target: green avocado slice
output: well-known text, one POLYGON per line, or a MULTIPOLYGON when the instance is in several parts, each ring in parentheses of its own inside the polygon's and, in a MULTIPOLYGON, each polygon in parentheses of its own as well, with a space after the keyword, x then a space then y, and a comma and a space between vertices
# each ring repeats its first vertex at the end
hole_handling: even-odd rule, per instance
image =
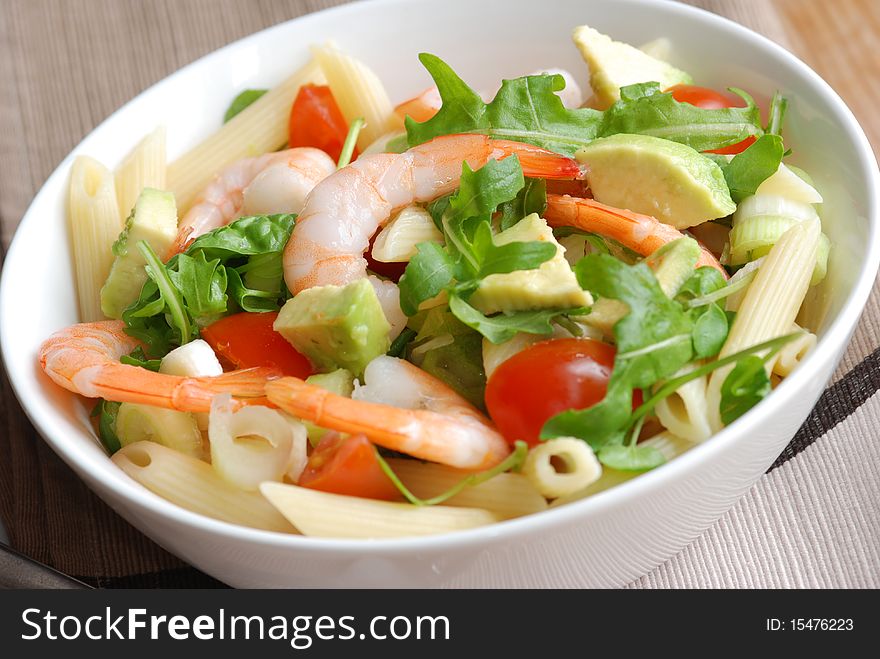
POLYGON ((720 166, 688 146, 658 137, 630 134, 618 134, 609 137, 597 139, 576 153, 576 158, 589 166, 588 179, 594 198, 601 203, 652 216, 679 229, 690 227, 709 220, 727 216, 736 211, 720 166))

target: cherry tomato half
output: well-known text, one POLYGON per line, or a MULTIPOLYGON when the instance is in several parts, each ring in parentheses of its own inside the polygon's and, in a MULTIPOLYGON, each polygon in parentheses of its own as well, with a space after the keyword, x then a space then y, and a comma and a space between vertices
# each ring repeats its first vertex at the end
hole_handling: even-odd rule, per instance
POLYGON ((361 434, 346 437, 336 432, 331 431, 324 435, 309 457, 307 464, 298 481, 301 486, 322 491, 345 495, 376 499, 390 500, 399 498, 399 492, 386 474, 382 471, 376 458, 376 449, 366 436, 361 434))
POLYGON ((273 329, 274 320, 278 317, 278 312, 252 313, 243 312, 225 317, 201 330, 201 337, 210 344, 219 358, 237 368, 246 368, 262 366, 277 367, 286 375, 304 378, 312 374, 313 370, 307 358, 299 353, 284 337, 273 329))
MULTIPOLYGON (((301 87, 292 106, 289 122, 289 147, 314 147, 323 150, 334 160, 338 160, 348 131, 348 125, 331 92, 329 86, 322 86, 308 84, 301 87)), ((357 156, 356 150, 351 159, 354 160, 357 156)))
MULTIPOLYGON (((687 103, 703 109, 719 109, 737 107, 744 107, 742 99, 723 94, 711 89, 693 85, 679 84, 671 87, 665 91, 671 92, 674 99, 679 102, 687 103)), ((737 154, 743 151, 755 141, 755 137, 751 136, 738 143, 722 148, 708 151, 711 153, 722 154, 737 154)))
MULTIPOLYGON (((548 419, 564 410, 588 408, 604 398, 613 366, 616 351, 614 347, 597 340, 572 338, 543 341, 532 345, 503 362, 492 374, 488 381, 485 393, 485 401, 489 414, 506 440, 512 444, 516 440, 522 440, 533 446, 539 443, 540 430, 548 419)), ((633 406, 641 405, 641 392, 634 392, 633 406)))

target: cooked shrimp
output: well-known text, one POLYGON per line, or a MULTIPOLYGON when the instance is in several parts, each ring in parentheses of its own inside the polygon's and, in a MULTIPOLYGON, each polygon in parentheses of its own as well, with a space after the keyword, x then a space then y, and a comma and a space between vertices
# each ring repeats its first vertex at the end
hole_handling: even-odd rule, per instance
MULTIPOLYGON (((491 139, 484 135, 469 134, 443 136, 399 154, 377 154, 363 157, 320 182, 308 197, 285 249, 283 259, 285 283, 294 294, 314 286, 346 284, 366 276, 367 262, 363 256, 378 228, 386 223, 394 210, 416 202, 426 202, 451 192, 459 185, 463 160, 475 169, 483 166, 488 160, 517 154, 526 176, 554 179, 571 179, 582 175, 581 166, 574 160, 525 143, 491 139)), ((370 276, 395 337, 407 320, 399 308, 399 292, 395 283, 370 276)))
POLYGON ((118 359, 142 344, 123 332, 124 324, 120 321, 101 321, 74 325, 56 332, 41 345, 39 356, 41 367, 52 380, 69 391, 91 398, 103 398, 111 401, 137 403, 190 412, 209 412, 214 394, 229 393, 236 397, 236 407, 246 403, 265 403, 264 390, 268 378, 281 375, 276 369, 256 368, 233 371, 219 376, 191 378, 158 373, 136 366, 121 363, 118 359))
POLYGON ((170 254, 182 251, 188 242, 209 231, 229 223, 240 215, 284 213, 299 213, 307 196, 317 183, 336 170, 336 165, 330 157, 321 150, 309 147, 300 147, 240 160, 221 170, 195 201, 179 224, 178 236, 170 254))
MULTIPOLYGON (((682 237, 682 233, 673 227, 660 221, 653 217, 605 205, 594 200, 565 195, 547 194, 547 207, 544 216, 550 226, 554 227, 567 226, 574 227, 615 240, 630 249, 644 256, 651 254, 665 244, 682 237)), ((727 273, 712 253, 701 244, 701 254, 696 267, 709 266, 715 268, 727 278, 727 273)))
POLYGON ((465 469, 484 469, 498 464, 511 450, 489 419, 445 384, 407 361, 387 356, 379 356, 369 363, 365 371, 366 385, 357 389, 352 399, 337 395, 296 378, 287 377, 267 383, 266 393, 270 401, 289 413, 323 427, 347 433, 362 433, 378 445, 423 459, 465 469))
MULTIPOLYGON (((434 116, 443 104, 437 86, 431 86, 424 90, 416 96, 401 103, 394 108, 394 112, 403 120, 406 116, 410 116, 417 122, 425 122, 434 116)), ((581 89, 571 73, 562 69, 552 68, 533 72, 526 75, 556 74, 561 75, 565 81, 565 88, 557 92, 566 108, 579 108, 584 100, 581 89)), ((497 94, 498 88, 479 94, 487 104, 497 94)))

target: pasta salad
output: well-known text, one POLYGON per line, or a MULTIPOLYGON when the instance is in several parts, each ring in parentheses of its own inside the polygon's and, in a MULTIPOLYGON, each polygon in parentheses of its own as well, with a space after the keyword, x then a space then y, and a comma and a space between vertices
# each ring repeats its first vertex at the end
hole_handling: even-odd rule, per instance
POLYGON ((255 528, 323 537, 378 538, 442 533, 494 523, 588 497, 667 462, 745 414, 798 365, 817 338, 797 321, 808 289, 825 277, 830 248, 816 207, 823 199, 807 173, 790 164, 782 133, 787 101, 777 92, 762 111, 747 92, 733 87, 724 92, 698 86, 688 73, 667 63, 671 47, 664 38, 638 48, 581 25, 572 34, 589 72, 589 92, 583 95, 575 74, 554 68, 499 82, 498 89, 475 90, 436 54, 418 56, 434 85, 396 107, 369 66, 333 45, 313 46, 311 61, 272 90, 247 89, 233 99, 217 132, 173 162, 167 162, 163 127, 149 134, 114 171, 83 155, 71 169, 68 213, 81 322, 45 340, 38 361, 57 385, 98 402, 92 415, 97 436, 120 469, 151 491, 196 513, 255 528))

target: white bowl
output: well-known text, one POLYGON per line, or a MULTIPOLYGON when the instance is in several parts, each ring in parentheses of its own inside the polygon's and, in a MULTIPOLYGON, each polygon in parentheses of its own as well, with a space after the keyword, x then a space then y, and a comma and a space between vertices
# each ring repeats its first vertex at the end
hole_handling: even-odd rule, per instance
POLYGON ((831 375, 855 327, 874 280, 880 257, 877 165, 863 132, 837 94, 805 65, 777 45, 732 22, 683 4, 638 0, 560 0, 551 7, 528 0, 452 1, 379 0, 340 7, 282 24, 225 47, 163 80, 120 109, 88 136, 48 179, 21 223, 7 257, 0 292, 0 332, 3 355, 14 388, 29 417, 51 446, 111 507, 162 546, 211 575, 234 586, 620 586, 645 573, 682 549, 732 506, 774 460, 804 420, 831 375), (795 162, 811 172, 824 196, 823 217, 833 248, 827 280, 812 304, 820 343, 802 366, 762 403, 717 436, 675 460, 624 485, 569 506, 475 530, 428 538, 372 541, 343 541, 282 535, 230 525, 180 509, 133 482, 107 458, 88 426, 88 405, 52 384, 37 367, 37 346, 52 332, 77 321, 64 214, 66 179, 74 154, 88 154, 114 166, 148 129, 162 122, 168 127, 169 157, 175 158, 215 129, 228 102, 241 88, 273 85, 306 60, 308 44, 331 38, 375 68, 396 102, 412 95, 430 83, 415 56, 421 50, 440 54, 476 88, 489 88, 502 76, 511 77, 546 66, 574 70, 586 85, 586 71, 569 37, 572 27, 583 22, 636 45, 664 35, 674 43, 673 61, 709 87, 741 86, 766 99, 778 87, 791 99, 785 135, 795 150, 795 162))

